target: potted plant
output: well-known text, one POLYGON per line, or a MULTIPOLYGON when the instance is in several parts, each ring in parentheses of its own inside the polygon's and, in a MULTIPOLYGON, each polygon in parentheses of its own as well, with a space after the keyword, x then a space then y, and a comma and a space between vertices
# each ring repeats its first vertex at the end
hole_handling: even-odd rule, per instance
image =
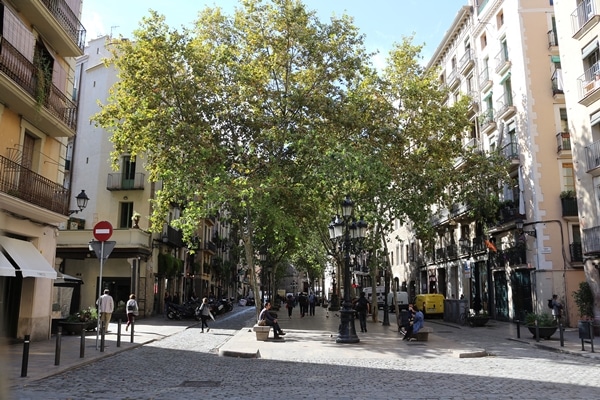
POLYGON ((69 315, 65 321, 61 321, 60 324, 65 332, 73 334, 80 334, 84 330, 93 330, 97 327, 98 313, 95 307, 89 307, 76 313, 69 315))
MULTIPOLYGON (((584 281, 579 283, 579 289, 573 292, 572 294, 579 313, 580 318, 578 326, 582 327, 581 326, 588 323, 588 321, 593 321, 594 317, 594 295, 588 282, 584 281)), ((594 327, 595 334, 597 334, 598 327, 594 327)))
POLYGON ((525 323, 528 329, 534 337, 536 337, 536 333, 539 329, 539 338, 549 339, 556 331, 558 327, 557 321, 555 320, 553 316, 547 313, 527 313, 525 319, 525 323))
POLYGON ((560 193, 560 198, 563 199, 574 199, 575 197, 575 191, 573 190, 565 190, 560 193))
POLYGON ((132 228, 137 229, 139 229, 139 221, 141 216, 138 212, 134 212, 132 216, 132 228))

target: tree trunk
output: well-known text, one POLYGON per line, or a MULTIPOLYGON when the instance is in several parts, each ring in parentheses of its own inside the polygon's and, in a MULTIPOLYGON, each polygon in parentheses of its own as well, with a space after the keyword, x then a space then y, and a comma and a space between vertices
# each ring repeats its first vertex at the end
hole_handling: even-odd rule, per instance
POLYGON ((587 261, 584 265, 584 270, 586 278, 594 297, 594 320, 593 324, 600 327, 600 275, 599 271, 591 261, 587 261))

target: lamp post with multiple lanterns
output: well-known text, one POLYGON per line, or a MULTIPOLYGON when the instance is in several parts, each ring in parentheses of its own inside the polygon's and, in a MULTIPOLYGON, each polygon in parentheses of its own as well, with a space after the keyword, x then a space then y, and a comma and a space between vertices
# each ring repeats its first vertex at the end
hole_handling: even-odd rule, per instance
POLYGON ((347 195, 342 204, 342 218, 338 215, 335 216, 329 226, 330 240, 344 252, 344 264, 343 285, 344 299, 342 307, 340 311, 340 322, 338 336, 335 341, 338 343, 356 343, 360 341, 356 333, 354 320, 355 312, 352 306, 350 295, 350 267, 350 253, 352 248, 360 246, 361 242, 366 236, 366 231, 367 225, 362 218, 358 221, 353 220, 352 213, 354 204, 347 195))

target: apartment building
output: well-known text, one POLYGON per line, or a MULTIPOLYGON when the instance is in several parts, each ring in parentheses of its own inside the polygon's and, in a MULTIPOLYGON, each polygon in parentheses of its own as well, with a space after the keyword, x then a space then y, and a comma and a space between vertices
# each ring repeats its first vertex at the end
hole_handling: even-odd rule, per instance
POLYGON ((560 59, 563 70, 562 83, 564 87, 565 107, 569 117, 567 127, 572 144, 573 162, 576 184, 576 202, 578 209, 585 277, 593 285, 597 286, 600 279, 598 270, 600 249, 600 217, 598 211, 600 203, 600 53, 598 45, 600 33, 600 0, 554 0, 554 6, 556 18, 557 38, 560 48, 560 59))
POLYGON ((103 289, 109 289, 117 307, 112 317, 126 319, 124 307, 130 294, 135 294, 140 308, 140 317, 162 313, 165 291, 184 302, 193 294, 203 297, 212 293, 216 296, 233 296, 235 289, 233 284, 237 279, 237 271, 229 260, 229 244, 230 226, 218 214, 200 220, 190 248, 183 240, 182 232, 171 226, 171 221, 180 217, 183 211, 181 205, 172 204, 161 232, 150 233, 149 217, 152 213, 151 200, 162 187, 162 182, 150 182, 143 163, 143 157, 136 158, 129 154, 121 155, 117 171, 111 169, 110 154, 113 149, 110 133, 92 122, 91 117, 99 111, 98 101, 107 103, 110 88, 117 82, 118 72, 113 64, 106 65, 105 60, 111 58, 110 47, 115 44, 112 38, 105 36, 90 41, 85 49, 85 55, 77 59, 76 72, 76 87, 79 104, 78 137, 69 147, 67 154, 73 166, 70 178, 74 186, 85 187, 90 199, 87 208, 72 216, 63 227, 58 240, 57 255, 63 273, 86 282, 81 289, 81 303, 84 308, 93 304, 103 289), (93 227, 101 221, 107 221, 114 227, 110 240, 115 246, 100 268, 100 261, 95 251, 90 250, 88 242, 94 238, 93 227))
POLYGON ((462 8, 428 64, 428 68, 439 68, 441 82, 450 89, 449 102, 468 94, 473 100, 471 110, 472 126, 465 134, 465 145, 476 151, 499 151, 510 163, 511 184, 503 188, 497 223, 491 227, 469 218, 469 206, 457 204, 448 210, 438 210, 431 222, 440 234, 433 253, 421 250, 418 243, 409 241, 408 254, 412 268, 418 268, 417 290, 423 293, 440 292, 448 298, 458 298, 463 294, 471 309, 488 311, 495 318, 505 320, 522 319, 526 312, 543 311, 547 299, 556 293, 567 305, 567 317, 570 323, 576 322, 576 310, 570 295, 584 277, 577 203, 571 195, 576 189, 569 123, 564 91, 564 76, 558 47, 555 11, 549 0, 508 1, 496 0, 483 1, 472 0, 462 8))
MULTIPOLYGON (((81 0, 1 0, 0 5, 0 266, 0 337, 21 339, 28 334, 32 340, 42 340, 50 337, 55 287, 55 254, 59 225, 66 222, 75 202, 75 196, 81 189, 70 185, 67 179, 67 142, 76 136, 77 106, 73 99, 75 57, 83 54, 85 30, 80 22, 81 0)), ((80 204, 85 207, 85 192, 80 204)))

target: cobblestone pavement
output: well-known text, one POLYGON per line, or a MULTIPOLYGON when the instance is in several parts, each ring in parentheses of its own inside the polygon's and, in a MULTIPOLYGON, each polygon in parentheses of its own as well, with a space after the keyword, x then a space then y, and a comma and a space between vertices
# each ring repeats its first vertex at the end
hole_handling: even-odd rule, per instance
MULTIPOLYGON (((260 346, 289 349, 290 357, 282 359, 219 357, 219 349, 243 333, 232 320, 220 324, 217 320, 210 332, 202 334, 195 326, 165 338, 47 378, 13 386, 9 399, 195 399, 261 399, 265 397, 283 399, 321 398, 326 399, 513 399, 594 399, 600 392, 600 362, 598 358, 547 350, 527 339, 515 340, 506 337, 505 326, 500 323, 484 329, 459 327, 439 321, 427 322, 435 330, 429 342, 402 342, 393 328, 370 322, 368 334, 361 334, 361 344, 353 345, 335 343, 335 330, 323 329, 323 337, 308 349, 307 331, 316 324, 327 329, 338 323, 334 316, 326 317, 321 309, 315 317, 286 319, 280 323, 288 333, 284 341, 265 342, 260 346), (482 347, 492 355, 479 358, 458 358, 449 349, 482 347), (370 341, 369 334, 377 339, 370 341)), ((239 316, 247 327, 252 325, 253 314, 244 310, 239 316)))

